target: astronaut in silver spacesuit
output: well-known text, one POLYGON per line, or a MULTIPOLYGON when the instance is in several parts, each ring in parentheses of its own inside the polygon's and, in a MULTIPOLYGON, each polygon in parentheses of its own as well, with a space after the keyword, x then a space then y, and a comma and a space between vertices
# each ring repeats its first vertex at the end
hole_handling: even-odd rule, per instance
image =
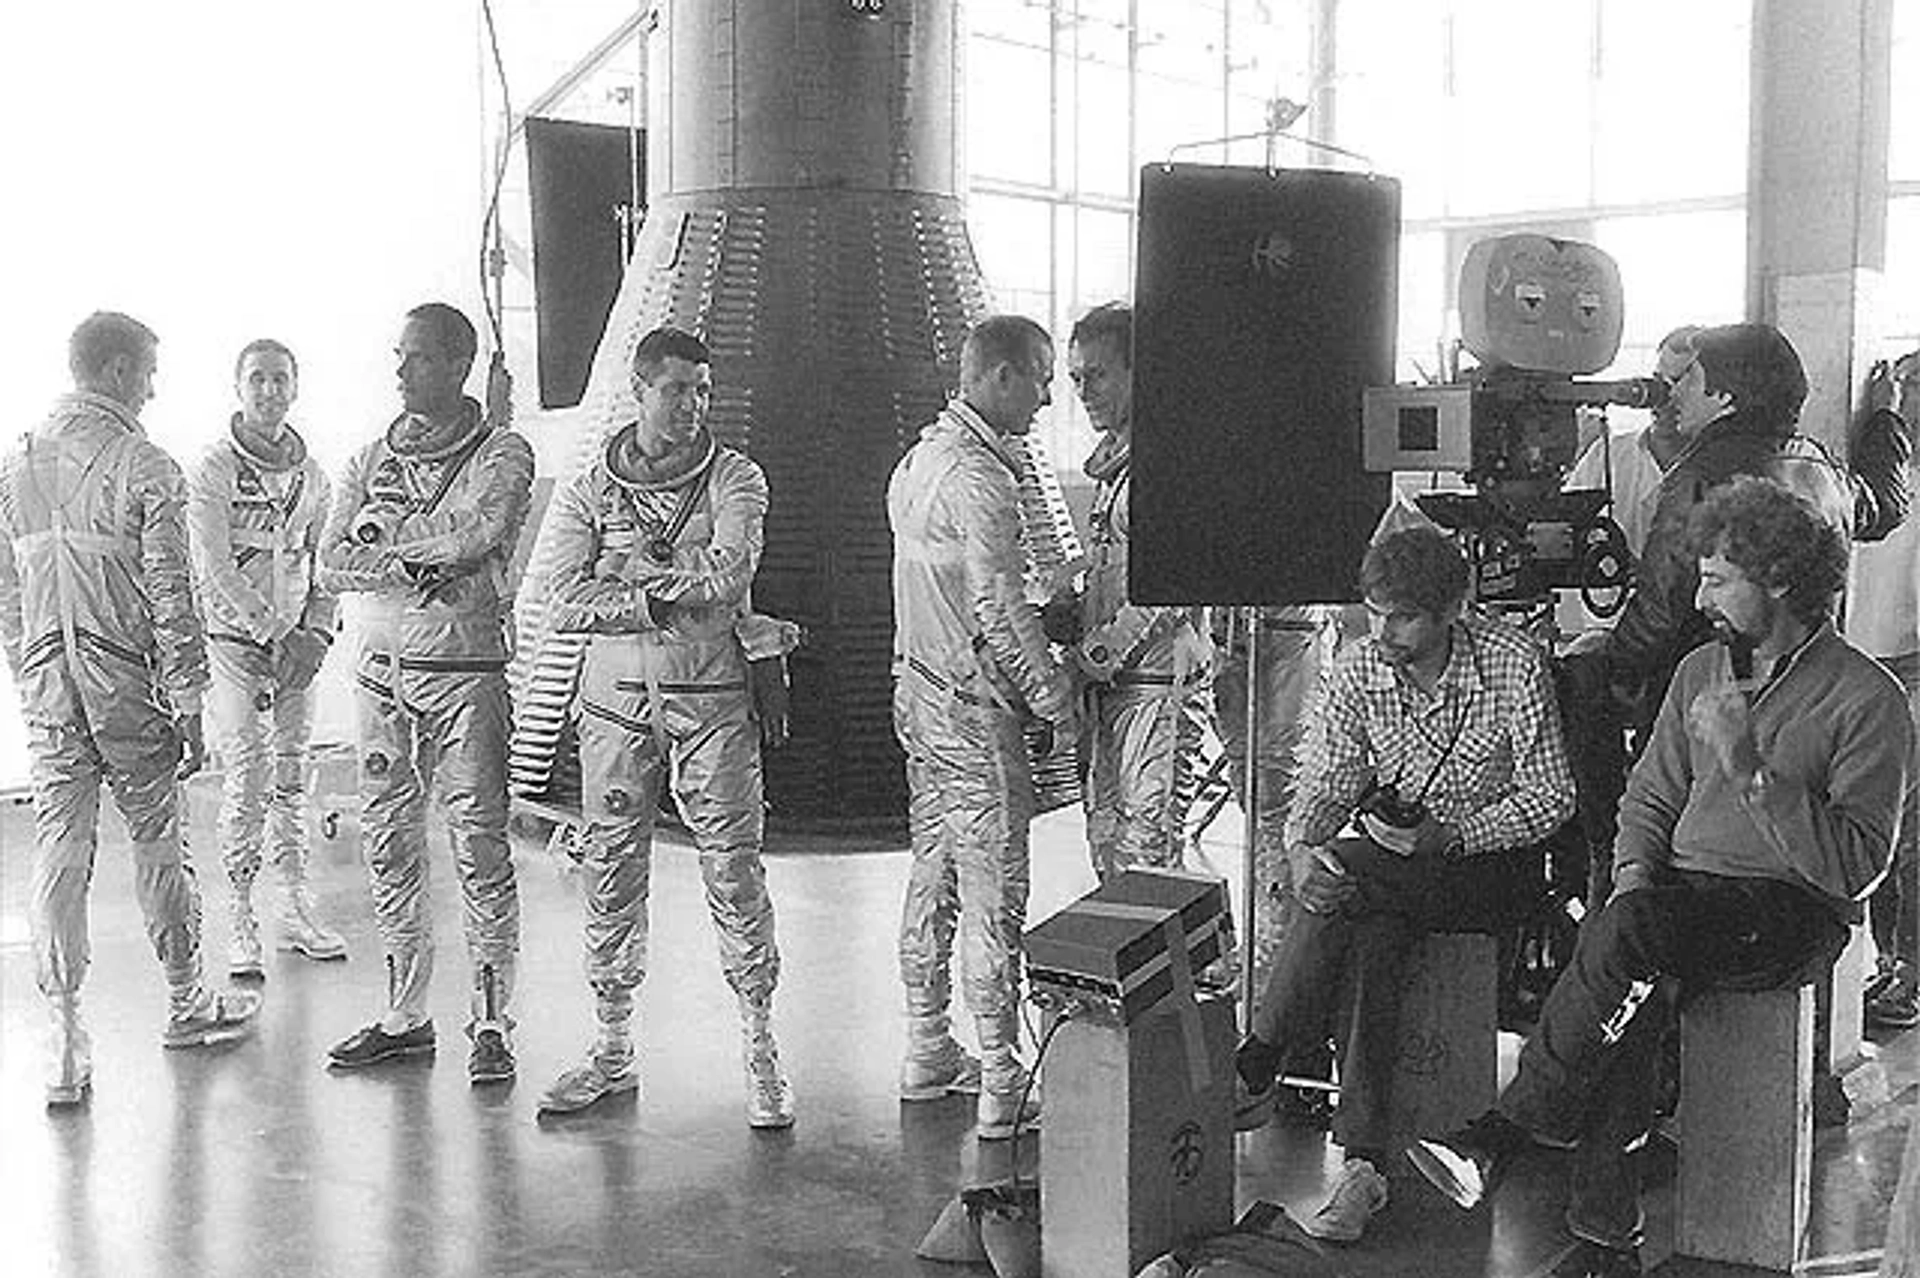
POLYGON ((277 922, 279 947, 320 961, 346 957, 345 940, 321 922, 308 884, 305 805, 313 681, 332 642, 336 601, 316 580, 316 556, 330 495, 328 478, 287 416, 297 394, 297 361, 288 346, 261 338, 242 348, 234 372, 240 409, 190 472, 187 510, 196 585, 207 629, 211 683, 207 700, 209 736, 224 772, 218 833, 229 886, 229 971, 232 976, 263 977, 262 946, 252 893, 268 841, 283 892, 277 922))
POLYGON ((792 1089, 780 1063, 772 1026, 772 1000, 781 966, 761 855, 763 831, 761 739, 776 743, 785 724, 756 720, 744 641, 750 589, 761 555, 769 489, 757 463, 716 441, 704 424, 712 390, 709 350, 696 336, 669 326, 642 336, 630 360, 639 417, 610 436, 599 459, 554 496, 543 535, 554 571, 549 608, 554 629, 589 635, 577 700, 585 838, 582 864, 587 976, 596 998, 597 1034, 582 1063, 559 1076, 540 1102, 543 1113, 569 1113, 639 1087, 631 1029, 635 993, 646 975, 652 829, 662 784, 668 784, 696 847, 724 975, 736 995, 742 1022, 747 1121, 754 1128, 787 1128, 794 1120, 792 1089))
POLYGON ((1018 500, 1020 462, 1007 439, 1030 431, 1034 414, 1049 402, 1054 348, 1044 328, 1020 316, 994 316, 975 326, 962 348, 960 393, 923 431, 892 473, 887 498, 894 551, 894 724, 906 756, 912 855, 899 941, 899 963, 906 995, 909 1041, 900 1079, 901 1097, 910 1101, 978 1091, 976 1135, 1006 1140, 1038 1104, 1018 1055, 1021 942, 1030 882, 1028 832, 1036 801, 1025 733, 1029 726, 1070 734, 1076 723, 1069 673, 1052 656, 1037 607, 1026 598, 1018 500), (949 1033, 950 974, 957 933, 963 990, 983 1055, 975 1061, 949 1033))
POLYGON ((505 365, 495 360, 487 410, 462 392, 478 346, 472 324, 453 306, 430 302, 409 311, 395 351, 403 411, 378 438, 356 454, 341 477, 321 540, 321 585, 360 597, 361 648, 355 668, 363 850, 371 881, 374 913, 388 968, 388 1007, 382 1016, 330 1049, 329 1065, 346 1070, 435 1051, 435 1032, 426 1006, 433 961, 426 853, 427 795, 437 786, 445 805, 471 966, 469 1079, 476 1085, 511 1080, 515 1070, 507 1016, 519 944, 519 902, 507 831, 509 566, 529 505, 534 466, 532 447, 505 422, 505 365))
POLYGON ((32 770, 35 834, 28 910, 37 980, 52 1016, 52 1054, 45 1099, 50 1107, 81 1104, 91 1095, 91 1041, 80 1016, 79 995, 90 961, 87 900, 96 851, 100 785, 105 781, 129 829, 137 900, 170 989, 165 1047, 196 1047, 248 1034, 261 999, 251 990, 211 991, 202 980, 199 894, 183 840, 179 783, 203 762, 201 702, 208 679, 205 643, 191 588, 184 479, 174 459, 146 438, 138 414, 151 396, 158 340, 150 329, 122 313, 98 312, 83 320, 70 339, 70 365, 76 387, 0 461, 0 643, 20 696, 32 770))
POLYGON ((1075 661, 1086 678, 1088 769, 1084 785, 1088 840, 1094 869, 1100 880, 1133 866, 1167 866, 1176 863, 1181 853, 1185 773, 1194 766, 1199 747, 1198 719, 1187 708, 1200 694, 1209 673, 1210 646, 1199 608, 1139 606, 1128 597, 1128 552, 1131 535, 1130 470, 1132 425, 1131 367, 1132 314, 1127 305, 1112 303, 1089 310, 1074 326, 1069 343, 1069 373, 1100 439, 1084 468, 1097 485, 1091 511, 1087 575, 1075 661))

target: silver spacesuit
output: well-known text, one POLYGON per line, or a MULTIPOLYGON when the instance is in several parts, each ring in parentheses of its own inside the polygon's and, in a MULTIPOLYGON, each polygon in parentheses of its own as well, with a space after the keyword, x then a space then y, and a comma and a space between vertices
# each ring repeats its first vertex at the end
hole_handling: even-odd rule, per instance
POLYGON ((192 1046, 240 1032, 259 1004, 246 992, 213 993, 202 983, 199 894, 183 840, 176 773, 183 756, 182 716, 196 722, 208 677, 203 633, 191 591, 183 477, 174 459, 147 439, 133 411, 108 395, 84 391, 61 397, 47 421, 26 434, 0 465, 0 641, 20 695, 28 734, 35 808, 35 841, 29 908, 37 981, 53 1012, 54 1058, 46 1096, 50 1105, 84 1101, 92 1081, 88 1039, 77 1004, 89 963, 87 897, 96 851, 100 784, 105 780, 130 832, 137 898, 171 993, 166 1046, 192 1046))
POLYGON ((763 814, 760 742, 749 694, 747 663, 736 634, 761 555, 768 491, 762 468, 741 453, 718 445, 704 429, 654 463, 641 452, 631 424, 611 436, 600 460, 554 495, 544 530, 545 561, 555 565, 548 613, 554 630, 590 634, 576 703, 582 778, 586 968, 595 995, 599 1034, 585 1064, 561 1076, 541 1105, 557 1112, 583 1107, 611 1091, 636 1088, 630 1027, 635 992, 646 975, 652 831, 662 784, 669 781, 682 818, 694 839, 724 975, 737 997, 742 1018, 747 1120, 754 1127, 782 1127, 794 1121, 791 1088, 780 1066, 770 1010, 781 964, 762 860, 763 814))
POLYGON ((1291 803, 1306 712, 1317 692, 1331 629, 1324 609, 1306 604, 1245 610, 1216 607, 1212 619, 1215 654, 1212 692, 1214 720, 1227 760, 1227 780, 1236 800, 1244 810, 1246 769, 1249 752, 1257 770, 1254 863, 1255 895, 1247 930, 1254 946, 1255 987, 1263 981, 1277 943, 1278 891, 1284 889, 1284 828, 1291 803), (1250 615, 1258 626, 1254 747, 1248 750, 1249 651, 1246 630, 1250 615))
POLYGON ((1085 465, 1097 485, 1091 516, 1084 608, 1085 633, 1075 650, 1075 660, 1087 679, 1089 755, 1085 791, 1087 834, 1094 870, 1101 880, 1133 866, 1167 866, 1178 862, 1182 847, 1182 796, 1199 747, 1198 721, 1185 707, 1199 694, 1209 674, 1210 646, 1196 608, 1138 606, 1129 601, 1127 581, 1130 532, 1129 435, 1109 432, 1085 465))
MULTIPOLYGON (((433 962, 426 856, 427 798, 436 782, 446 811, 473 974, 470 1033, 506 1025, 519 942, 519 905, 507 831, 506 755, 511 721, 506 681, 509 566, 529 505, 535 458, 526 438, 485 418, 478 403, 465 398, 463 413, 446 426, 406 413, 352 459, 342 476, 321 540, 321 585, 363 597, 356 616, 363 638, 355 669, 363 849, 371 880, 375 917, 389 968, 388 1036, 428 1028, 427 997, 433 962)), ((343 1043, 334 1053, 335 1065, 359 1064, 343 1043)))
POLYGON ((978 1086, 981 1136, 1007 1136, 1013 1130, 1024 1073, 1017 1059, 1021 939, 1029 890, 1028 829, 1036 804, 1024 730, 1035 717, 1058 725, 1073 721, 1071 680, 1051 655, 1037 610, 1024 594, 1025 563, 1019 539, 1017 460, 990 424, 964 399, 955 399, 923 432, 891 475, 887 499, 894 546, 895 669, 894 724, 906 756, 913 858, 903 908, 898 957, 907 1001, 909 1045, 901 1076, 901 1096, 910 1100, 978 1086), (957 929, 963 993, 976 1022, 983 1059, 977 1068, 949 1034, 950 964, 957 929))
POLYGON ((209 447, 189 474, 188 517, 196 585, 206 621, 212 679, 208 695, 209 736, 223 763, 222 803, 217 829, 231 892, 230 972, 261 975, 261 944, 251 893, 268 837, 284 894, 279 917, 280 945, 317 959, 345 957, 344 940, 317 920, 307 881, 306 789, 312 705, 311 681, 332 639, 337 600, 316 581, 316 557, 331 490, 324 472, 290 424, 275 443, 246 429, 236 413, 225 437, 209 447))

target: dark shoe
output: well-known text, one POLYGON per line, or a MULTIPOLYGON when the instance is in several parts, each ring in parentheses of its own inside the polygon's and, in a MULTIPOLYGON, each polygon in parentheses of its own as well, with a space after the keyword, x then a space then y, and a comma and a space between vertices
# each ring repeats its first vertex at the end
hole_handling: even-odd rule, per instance
POLYGON ((1443 1137, 1419 1140, 1406 1151, 1410 1162, 1430 1183, 1463 1209, 1473 1209, 1492 1192, 1515 1156, 1532 1145, 1528 1133, 1494 1109, 1443 1137))
POLYGON ((1234 1077, 1235 1086, 1234 1103, 1234 1127, 1237 1132, 1257 1130, 1267 1125, 1276 1115, 1275 1103, 1278 1090, 1272 1082, 1256 1091, 1237 1072, 1234 1077))
POLYGON ((1884 957, 1877 959, 1874 971, 1864 984, 1862 992, 1863 1002, 1869 1002, 1878 996, 1888 983, 1894 979, 1898 970, 1898 960, 1884 957))
POLYGON ((1898 962, 1884 981, 1867 995, 1864 1005, 1864 1020, 1869 1027, 1905 1030, 1920 1024, 1920 984, 1912 965, 1898 962))
POLYGON ((1275 1102, 1279 1092, 1277 1080, 1285 1060, 1283 1051, 1250 1034, 1237 1048, 1235 1058, 1234 1126, 1236 1131, 1251 1131, 1265 1126, 1275 1115, 1275 1102), (1263 1080, 1256 1084, 1249 1079, 1263 1080))
POLYGON ((1547 1278, 1637 1278, 1644 1273, 1637 1250, 1610 1247, 1582 1239, 1575 1241, 1573 1249, 1547 1273, 1547 1278))
POLYGON ((435 1033, 432 1022, 428 1021, 395 1035, 387 1033, 377 1022, 362 1028, 330 1049, 327 1063, 329 1067, 343 1070, 362 1068, 401 1058, 433 1054, 436 1049, 435 1033))
POLYGON ((468 1066, 470 1085, 480 1085, 512 1081, 516 1072, 516 1063, 503 1028, 494 1024, 483 1024, 473 1031, 468 1066))
POLYGON ((1315 1088, 1282 1084, 1279 1089, 1275 1104, 1276 1113, 1283 1126, 1301 1129, 1324 1131, 1331 1129, 1336 1093, 1315 1088))

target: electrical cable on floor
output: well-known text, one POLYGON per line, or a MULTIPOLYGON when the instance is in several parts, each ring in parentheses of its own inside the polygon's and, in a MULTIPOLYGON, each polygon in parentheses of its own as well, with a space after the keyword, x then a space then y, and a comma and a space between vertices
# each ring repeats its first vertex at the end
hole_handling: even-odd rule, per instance
MULTIPOLYGON (((1032 1124, 1026 1121, 1027 1105, 1033 1087, 1040 1074, 1041 1068, 1050 1045, 1061 1025, 1073 1018, 1075 1009, 1072 1004, 1064 1004, 1039 1039, 1033 1066, 1023 1083, 1014 1116, 1012 1132, 1010 1138, 1011 1146, 1016 1152, 1023 1129, 1032 1130, 1032 1124)), ((1016 1157, 1013 1168, 1013 1185, 1017 1188, 1021 1180, 1016 1157)))

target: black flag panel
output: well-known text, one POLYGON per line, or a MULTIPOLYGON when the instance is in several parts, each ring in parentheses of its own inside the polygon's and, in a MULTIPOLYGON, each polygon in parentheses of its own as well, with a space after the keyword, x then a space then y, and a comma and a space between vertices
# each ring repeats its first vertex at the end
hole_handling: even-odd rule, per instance
POLYGON ((1394 179, 1338 171, 1163 165, 1142 170, 1136 298, 1130 592, 1142 603, 1243 605, 1330 602, 1352 599, 1359 560, 1388 498, 1390 477, 1362 470, 1362 390, 1393 382, 1400 197, 1394 179))
POLYGON ((644 131, 589 123, 530 118, 526 122, 537 321, 540 404, 547 409, 577 405, 583 395, 591 362, 625 271, 628 220, 639 216, 633 205, 636 185, 644 201, 644 131))

